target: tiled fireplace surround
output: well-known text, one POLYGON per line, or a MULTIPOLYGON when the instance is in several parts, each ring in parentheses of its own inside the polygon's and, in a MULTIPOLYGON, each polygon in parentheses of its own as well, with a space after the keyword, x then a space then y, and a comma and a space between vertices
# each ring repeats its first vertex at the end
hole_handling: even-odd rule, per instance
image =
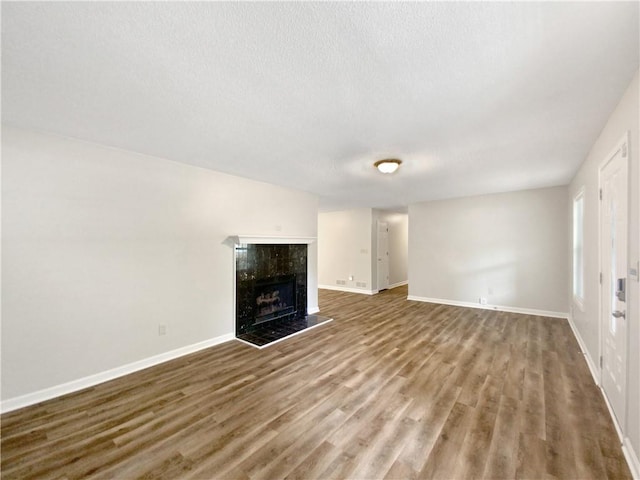
POLYGON ((316 239, 305 237, 288 238, 280 237, 259 237, 239 236, 233 237, 235 246, 235 287, 236 337, 255 346, 261 347, 328 320, 316 315, 307 315, 307 256, 308 244, 316 239))

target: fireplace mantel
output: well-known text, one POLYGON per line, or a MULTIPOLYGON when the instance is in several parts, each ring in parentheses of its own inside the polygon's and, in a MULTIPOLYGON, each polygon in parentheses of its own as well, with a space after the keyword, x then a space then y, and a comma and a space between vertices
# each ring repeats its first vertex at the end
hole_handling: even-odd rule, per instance
POLYGON ((228 237, 235 245, 248 244, 310 244, 315 242, 317 238, 316 237, 288 236, 275 236, 253 235, 237 235, 228 237))

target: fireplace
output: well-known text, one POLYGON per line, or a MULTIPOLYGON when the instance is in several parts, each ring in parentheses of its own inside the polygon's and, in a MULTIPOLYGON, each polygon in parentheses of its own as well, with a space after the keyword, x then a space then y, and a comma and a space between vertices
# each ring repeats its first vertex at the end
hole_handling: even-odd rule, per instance
POLYGON ((236 335, 251 334, 257 330, 284 322, 304 318, 307 313, 307 244, 237 244, 235 248, 236 272, 236 335))
POLYGON ((330 321, 330 318, 307 314, 307 245, 316 239, 305 237, 280 238, 276 237, 236 236, 230 237, 234 245, 235 259, 235 302, 236 338, 255 347, 261 348, 290 336, 330 321))

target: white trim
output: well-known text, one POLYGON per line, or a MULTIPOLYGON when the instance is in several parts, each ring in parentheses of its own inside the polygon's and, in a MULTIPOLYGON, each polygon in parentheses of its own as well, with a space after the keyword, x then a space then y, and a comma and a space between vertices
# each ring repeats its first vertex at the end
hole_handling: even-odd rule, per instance
POLYGON ((257 345, 236 337, 235 340, 252 347, 256 348, 260 350, 267 348, 275 344, 283 341, 290 338, 303 333, 320 326, 330 323, 333 319, 331 318, 323 322, 312 326, 291 334, 269 343, 265 345, 259 346, 257 345))
POLYGON ((584 299, 582 299, 574 295, 573 294, 573 298, 572 298, 574 306, 576 306, 580 311, 581 312, 585 312, 584 303, 584 299))
POLYGON ((571 283, 573 299, 574 302, 583 313, 584 311, 585 274, 585 257, 584 253, 585 237, 584 231, 586 198, 585 193, 586 190, 583 184, 578 190, 572 201, 572 237, 571 244, 572 248, 571 257, 571 283), (579 280, 581 283, 581 295, 576 295, 575 274, 576 267, 575 256, 576 230, 576 205, 579 200, 581 201, 580 236, 581 247, 580 256, 581 275, 579 280))
POLYGON ((564 312, 558 312, 524 308, 507 306, 493 305, 482 305, 470 302, 431 298, 411 295, 408 295, 407 300, 456 306, 481 309, 515 313, 549 317, 567 319, 569 318, 569 314, 564 312))
MULTIPOLYGON (((629 203, 628 196, 631 189, 629 183, 629 157, 628 153, 629 135, 628 129, 598 167, 598 200, 597 204, 598 210, 597 238, 598 252, 598 269, 599 275, 602 275, 603 270, 602 245, 602 231, 603 203, 599 197, 602 190, 602 172, 613 159, 621 150, 625 161, 625 167, 627 179, 627 240, 626 257, 628 263, 629 257, 629 227, 630 223, 629 210, 629 203), (623 152, 626 145, 626 154, 623 152)), ((598 355, 601 359, 604 354, 604 336, 603 331, 608 323, 608 319, 605 320, 603 313, 603 283, 599 281, 598 284, 598 355)), ((625 345, 625 375, 623 379, 623 403, 622 414, 625 418, 626 423, 627 409, 629 408, 627 396, 628 392, 628 381, 629 369, 628 360, 629 356, 630 334, 628 322, 626 326, 627 345, 625 345)), ((602 388, 603 369, 600 367, 600 382, 595 383, 601 387, 603 394, 608 403, 607 395, 602 388)), ((616 421, 616 417, 610 407, 610 412, 617 429, 619 428, 616 421)))
POLYGON ((629 438, 624 436, 621 428, 615 415, 608 399, 599 381, 600 376, 596 367, 576 326, 571 318, 569 318, 569 324, 576 339, 584 356, 595 383, 598 387, 604 400, 617 433, 621 443, 621 447, 625 458, 634 479, 640 480, 640 463, 636 454, 632 446, 629 438))
POLYGON ((156 365, 229 341, 234 339, 233 334, 229 333, 204 341, 169 351, 115 368, 65 383, 17 397, 5 400, 0 403, 0 412, 5 413, 71 393, 109 381, 138 371, 156 365))
POLYGON ((350 293, 355 293, 371 295, 377 294, 379 290, 367 290, 356 288, 337 286, 322 285, 318 285, 318 289, 324 289, 329 290, 340 291, 350 293))
POLYGON ((601 386, 598 386, 607 407, 620 441, 622 451, 628 466, 634 479, 640 479, 640 465, 634 451, 629 438, 624 436, 622 429, 615 414, 607 396, 601 386))
POLYGON ((640 480, 640 461, 635 451, 634 451, 629 438, 625 437, 622 447, 622 450, 625 457, 633 478, 637 480, 640 480))
POLYGON ((607 396, 601 385, 599 389, 607 407, 620 441, 623 454, 634 479, 640 479, 638 460, 632 447, 629 438, 624 436, 623 432, 607 396))
POLYGON ((244 244, 309 244, 314 243, 317 239, 316 237, 296 236, 281 237, 279 236, 251 235, 236 235, 228 237, 237 245, 244 244))
POLYGON ((317 307, 308 307, 307 312, 308 315, 315 314, 320 312, 320 308, 316 306, 317 307))
POLYGON ((577 328, 571 317, 567 320, 569 320, 569 324, 574 335, 585 358, 588 367, 597 386, 600 386, 600 377, 599 368, 595 365, 597 365, 593 360, 577 328))
MULTIPOLYGON (((366 290, 358 288, 338 286, 326 285, 318 285, 318 289, 323 289, 336 291, 340 291, 350 293, 357 293, 361 294, 374 295, 380 292, 377 290, 366 290)), ((408 284, 408 281, 403 281, 388 286, 386 290, 390 290, 408 284)), ((308 313, 317 313, 311 311, 308 313)))

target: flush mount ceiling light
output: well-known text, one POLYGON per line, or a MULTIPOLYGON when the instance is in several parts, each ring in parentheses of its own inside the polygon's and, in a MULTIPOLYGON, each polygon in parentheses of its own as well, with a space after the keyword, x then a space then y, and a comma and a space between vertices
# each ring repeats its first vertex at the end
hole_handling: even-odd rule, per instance
POLYGON ((395 172, 399 167, 402 161, 398 159, 384 159, 378 161, 374 163, 374 167, 375 167, 382 173, 389 174, 395 172))

